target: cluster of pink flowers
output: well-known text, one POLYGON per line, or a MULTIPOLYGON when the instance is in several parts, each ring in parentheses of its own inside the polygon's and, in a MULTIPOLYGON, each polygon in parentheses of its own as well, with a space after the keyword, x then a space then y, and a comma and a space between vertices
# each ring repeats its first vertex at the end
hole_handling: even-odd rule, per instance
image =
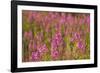
POLYGON ((75 13, 59 12, 55 12, 37 11, 33 11, 23 10, 22 12, 23 24, 22 29, 23 27, 23 34, 22 39, 23 37, 22 43, 23 47, 23 60, 24 62, 37 61, 42 61, 59 60, 76 59, 80 59, 89 58, 89 52, 90 48, 89 45, 90 45, 89 41, 90 37, 90 14, 86 13, 75 13), (76 58, 76 53, 79 56, 77 57, 76 58))
POLYGON ((61 33, 56 33, 54 37, 52 38, 51 47, 53 48, 57 48, 60 44, 61 46, 62 41, 62 37, 61 33))
POLYGON ((32 60, 35 61, 39 61, 41 57, 44 53, 48 52, 48 49, 45 44, 44 45, 37 48, 37 50, 32 52, 32 60))
POLYGON ((56 33, 52 40, 51 45, 51 56, 54 60, 57 59, 58 59, 59 55, 59 48, 58 50, 59 46, 61 46, 63 42, 62 39, 63 39, 61 33, 59 32, 57 33, 56 33))

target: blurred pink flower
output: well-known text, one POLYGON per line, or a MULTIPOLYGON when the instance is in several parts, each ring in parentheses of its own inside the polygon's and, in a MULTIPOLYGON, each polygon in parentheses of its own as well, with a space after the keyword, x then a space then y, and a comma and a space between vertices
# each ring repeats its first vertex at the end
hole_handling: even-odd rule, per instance
POLYGON ((43 45, 38 47, 37 49, 38 51, 41 55, 47 52, 48 51, 48 47, 47 49, 46 44, 43 45))
POLYGON ((53 48, 57 48, 58 47, 57 43, 55 39, 53 39, 51 43, 51 47, 53 48))
POLYGON ((32 47, 33 45, 33 49, 37 49, 37 45, 34 39, 33 43, 32 47))
POLYGON ((55 49, 52 49, 51 51, 51 55, 52 59, 56 60, 59 56, 59 51, 55 49))
POLYGON ((73 25, 74 23, 74 19, 71 14, 68 14, 67 17, 67 22, 69 25, 73 25))
POLYGON ((70 40, 71 42, 75 42, 73 41, 76 39, 72 38, 70 40))
POLYGON ((85 49, 85 44, 81 41, 79 41, 77 45, 78 49, 79 48, 83 53, 85 49))
POLYGON ((88 26, 87 25, 87 30, 85 31, 90 32, 90 15, 89 15, 87 16, 86 17, 86 23, 88 26))
POLYGON ((52 40, 51 45, 52 48, 57 48, 60 44, 61 46, 62 40, 62 36, 60 32, 59 32, 57 33, 56 33, 52 40))
POLYGON ((51 16, 51 19, 55 19, 56 17, 56 16, 53 12, 49 12, 48 14, 50 18, 51 16))
POLYGON ((90 16, 88 16, 87 15, 86 20, 87 25, 90 25, 90 16))
POLYGON ((39 61, 40 57, 39 52, 38 51, 34 51, 33 53, 32 51, 32 60, 35 61, 39 61))
POLYGON ((75 31, 74 38, 76 39, 80 39, 80 34, 76 32, 75 31))
POLYGON ((59 21, 60 26, 61 25, 65 23, 65 18, 61 18, 59 21))
POLYGON ((66 16, 65 13, 61 13, 61 16, 59 22, 60 25, 65 24, 66 20, 66 16))
POLYGON ((81 25, 85 24, 85 19, 84 18, 80 18, 79 21, 80 26, 81 25))

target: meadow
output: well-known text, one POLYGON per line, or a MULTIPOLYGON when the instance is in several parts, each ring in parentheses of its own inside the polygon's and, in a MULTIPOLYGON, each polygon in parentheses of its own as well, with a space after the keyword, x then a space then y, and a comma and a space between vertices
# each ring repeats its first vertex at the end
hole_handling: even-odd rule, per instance
POLYGON ((88 13, 79 13, 63 12, 59 12, 41 11, 23 10, 22 11, 22 62, 33 62, 46 61, 50 61, 67 60, 79 60, 90 59, 90 14, 88 13))

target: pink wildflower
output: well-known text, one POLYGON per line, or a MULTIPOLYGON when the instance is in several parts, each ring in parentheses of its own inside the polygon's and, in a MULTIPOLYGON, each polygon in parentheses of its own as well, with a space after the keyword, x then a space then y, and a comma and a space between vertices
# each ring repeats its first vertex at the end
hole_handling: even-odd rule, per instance
POLYGON ((58 59, 59 55, 59 51, 55 49, 52 49, 51 52, 51 56, 54 60, 58 59))
POLYGON ((32 60, 35 61, 39 61, 40 57, 39 52, 37 51, 33 52, 32 53, 32 60))

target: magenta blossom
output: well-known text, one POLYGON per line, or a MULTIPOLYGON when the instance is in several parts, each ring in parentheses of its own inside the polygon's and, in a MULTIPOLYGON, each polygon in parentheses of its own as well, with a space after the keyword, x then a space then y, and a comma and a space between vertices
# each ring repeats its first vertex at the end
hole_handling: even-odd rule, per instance
POLYGON ((59 21, 60 26, 61 25, 65 23, 66 19, 66 16, 64 12, 63 14, 62 12, 61 17, 59 21))
POLYGON ((90 25, 90 16, 88 16, 87 15, 86 20, 87 25, 90 25))
POLYGON ((51 43, 51 47, 53 48, 57 48, 58 47, 57 43, 55 39, 53 39, 51 43))
POLYGON ((59 55, 59 51, 55 49, 52 49, 51 52, 51 56, 54 60, 58 59, 59 55))
POLYGON ((33 44, 33 48, 36 49, 37 47, 37 45, 35 41, 33 44))
POLYGON ((62 36, 60 32, 58 32, 57 34, 56 32, 55 39, 58 46, 62 41, 62 36))
POLYGON ((85 46, 82 41, 79 41, 77 45, 78 48, 83 51, 85 50, 85 46))
POLYGON ((75 33, 74 36, 75 39, 80 39, 80 34, 79 33, 75 33))
POLYGON ((61 46, 62 40, 62 36, 60 32, 58 33, 56 33, 56 34, 52 40, 51 45, 52 48, 57 48, 60 44, 61 46))
POLYGON ((70 40, 71 42, 75 42, 73 41, 76 39, 72 38, 70 40))
POLYGON ((39 61, 40 57, 39 52, 37 51, 33 52, 32 53, 32 60, 35 61, 39 61))
POLYGON ((67 19, 67 21, 69 25, 73 25, 74 21, 74 19, 71 14, 68 14, 67 19))
POLYGON ((46 44, 45 44, 41 46, 38 47, 40 48, 37 48, 39 53, 42 55, 42 54, 47 52, 48 51, 48 47, 47 49, 46 44))
POLYGON ((81 25, 85 24, 85 20, 81 18, 80 17, 79 24, 81 25))

